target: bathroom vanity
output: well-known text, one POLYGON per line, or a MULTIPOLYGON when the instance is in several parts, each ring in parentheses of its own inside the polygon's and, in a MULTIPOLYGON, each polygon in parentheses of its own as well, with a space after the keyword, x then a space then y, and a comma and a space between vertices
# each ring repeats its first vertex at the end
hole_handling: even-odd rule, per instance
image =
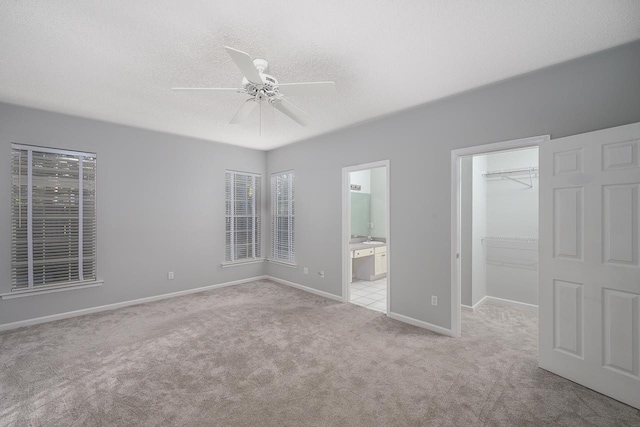
POLYGON ((363 242, 350 244, 352 271, 352 277, 361 280, 371 281, 386 277, 387 271, 387 247, 385 242, 372 241, 374 242, 363 242))

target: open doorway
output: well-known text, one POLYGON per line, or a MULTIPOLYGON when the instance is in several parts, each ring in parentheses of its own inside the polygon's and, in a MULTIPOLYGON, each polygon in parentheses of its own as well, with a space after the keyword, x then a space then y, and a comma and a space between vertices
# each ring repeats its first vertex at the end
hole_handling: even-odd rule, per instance
POLYGON ((459 337, 462 329, 473 337, 474 324, 489 321, 496 327, 489 330, 493 338, 477 335, 480 339, 493 345, 508 345, 517 351, 537 352, 539 367, 635 407, 639 407, 637 348, 629 344, 636 339, 638 312, 634 305, 638 301, 640 277, 637 267, 638 261, 638 183, 640 179, 637 157, 640 124, 631 124, 555 139, 551 145, 545 136, 461 149, 452 151, 452 171, 451 288, 452 336, 459 337), (517 310, 512 305, 499 313, 482 304, 477 311, 462 313, 462 267, 464 255, 462 248, 462 164, 464 157, 530 147, 539 146, 539 195, 538 202, 539 230, 538 309, 534 316, 526 316, 536 324, 521 322, 522 315, 508 316, 517 310), (510 334, 509 340, 502 339, 510 334))
POLYGON ((345 302, 356 304, 372 310, 388 313, 390 305, 389 270, 390 241, 389 236, 389 199, 388 195, 389 169, 388 161, 378 162, 343 168, 343 294, 345 302))
POLYGON ((454 172, 452 179, 454 222, 452 229, 452 246, 455 250, 452 265, 452 331, 454 336, 460 336, 462 329, 462 310, 468 313, 481 310, 483 305, 508 305, 537 311, 539 286, 538 271, 538 192, 539 188, 538 145, 550 137, 542 136, 452 151, 452 164, 454 172))
POLYGON ((461 302, 463 310, 474 311, 489 301, 516 304, 523 307, 538 308, 538 192, 539 188, 538 147, 522 149, 480 154, 464 157, 461 162, 461 302))

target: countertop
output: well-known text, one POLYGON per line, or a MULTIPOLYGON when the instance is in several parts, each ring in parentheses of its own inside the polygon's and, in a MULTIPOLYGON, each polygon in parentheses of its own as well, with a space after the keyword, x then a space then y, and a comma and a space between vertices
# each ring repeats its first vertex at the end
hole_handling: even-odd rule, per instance
POLYGON ((386 242, 382 242, 382 244, 376 245, 372 245, 361 243, 357 243, 349 244, 349 248, 351 251, 356 250, 366 249, 373 248, 382 247, 386 246, 386 242))

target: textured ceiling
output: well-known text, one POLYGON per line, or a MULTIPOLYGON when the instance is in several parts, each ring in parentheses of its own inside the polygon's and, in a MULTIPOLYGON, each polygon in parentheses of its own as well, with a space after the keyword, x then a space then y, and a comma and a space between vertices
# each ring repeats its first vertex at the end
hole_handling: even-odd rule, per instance
POLYGON ((304 1, 120 0, 98 1, 0 0, 0 101, 260 149, 269 149, 316 135, 640 38, 640 0, 605 0, 407 0, 402 2, 375 0, 304 1), (270 61, 270 73, 283 82, 334 80, 339 95, 329 98, 290 98, 313 118, 313 123, 305 129, 271 108, 262 108, 262 135, 258 135, 259 117, 257 108, 245 123, 231 126, 228 122, 246 97, 237 93, 175 92, 169 89, 175 86, 238 87, 242 76, 221 46, 228 45, 270 61))

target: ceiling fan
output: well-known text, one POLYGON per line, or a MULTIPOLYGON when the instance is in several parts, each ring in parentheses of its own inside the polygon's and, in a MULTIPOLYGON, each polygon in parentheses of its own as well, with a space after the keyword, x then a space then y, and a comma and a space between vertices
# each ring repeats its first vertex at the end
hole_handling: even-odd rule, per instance
POLYGON ((335 83, 331 81, 298 83, 279 83, 276 78, 268 74, 268 61, 261 59, 253 59, 246 53, 236 49, 224 46, 226 50, 243 75, 242 88, 213 88, 191 87, 177 87, 172 90, 198 90, 221 91, 234 91, 250 96, 231 119, 230 123, 235 124, 246 120, 251 112, 264 101, 302 126, 306 126, 311 119, 306 113, 286 99, 287 96, 314 96, 335 94, 335 83))

